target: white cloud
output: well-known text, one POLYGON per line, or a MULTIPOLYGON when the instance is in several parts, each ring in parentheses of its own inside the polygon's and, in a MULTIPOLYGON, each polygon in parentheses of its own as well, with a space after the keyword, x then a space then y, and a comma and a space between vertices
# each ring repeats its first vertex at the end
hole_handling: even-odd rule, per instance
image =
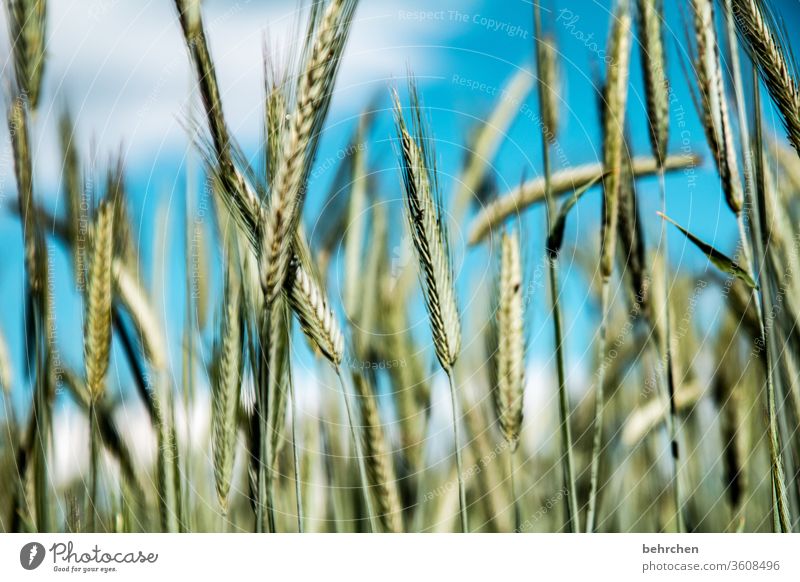
MULTIPOLYGON (((129 164, 143 171, 186 145, 185 108, 192 79, 172 1, 156 0, 134 3, 117 0, 62 0, 49 2, 48 37, 45 92, 34 130, 34 154, 40 190, 54 190, 59 176, 56 130, 58 114, 64 102, 68 102, 77 118, 81 148, 87 153, 90 141, 95 144, 102 163, 123 144, 129 164)), ((297 3, 240 1, 236 2, 206 1, 204 11, 209 39, 219 79, 227 118, 238 140, 252 143, 260 134, 263 81, 262 45, 266 37, 270 46, 285 47, 296 41, 294 33, 305 28, 305 18, 298 19, 297 3)), ((339 96, 333 100, 334 110, 354 113, 371 97, 373 87, 378 88, 392 77, 404 75, 408 63, 427 68, 435 66, 431 59, 414 58, 421 53, 419 40, 428 34, 442 34, 439 28, 399 19, 399 2, 363 2, 359 6, 337 86, 339 96)), ((6 147, 8 136, 4 133, 0 147, 6 147)), ((3 21, 0 30, 8 30, 3 21)), ((4 66, 10 70, 10 59, 4 66)))

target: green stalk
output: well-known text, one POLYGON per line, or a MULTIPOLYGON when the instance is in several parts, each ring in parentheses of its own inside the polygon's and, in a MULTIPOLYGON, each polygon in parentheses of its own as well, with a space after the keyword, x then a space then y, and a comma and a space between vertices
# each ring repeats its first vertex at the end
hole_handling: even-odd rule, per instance
POLYGON ((513 500, 514 520, 514 533, 521 533, 521 513, 516 489, 515 476, 515 453, 509 446, 508 453, 511 495, 513 500))
MULTIPOLYGON (((665 344, 663 352, 663 361, 666 383, 669 408, 668 429, 671 446, 670 447, 673 465, 673 491, 675 502, 676 529, 679 534, 685 532, 685 524, 683 519, 682 500, 680 485, 680 465, 679 446, 677 438, 677 432, 678 418, 675 397, 676 392, 672 353, 671 324, 671 313, 669 297, 669 280, 668 253, 666 235, 666 224, 661 220, 660 243, 663 267, 662 284, 665 325, 665 344)), ((663 160, 659 160, 659 182, 662 214, 666 215, 666 187, 663 160)))
POLYGON ((303 534, 303 505, 300 480, 301 479, 300 470, 300 464, 297 446, 297 434, 296 429, 297 421, 294 385, 290 373, 289 382, 289 395, 290 399, 292 431, 292 448, 295 477, 295 485, 296 505, 298 532, 303 534))
POLYGON ((376 520, 369 489, 362 446, 360 438, 355 429, 350 401, 343 377, 342 378, 340 367, 336 366, 335 371, 339 381, 340 387, 344 401, 354 447, 365 504, 368 516, 370 532, 377 532, 381 531, 376 520))
POLYGON ((609 311, 609 279, 605 278, 602 285, 601 298, 602 321, 599 329, 598 352, 599 365, 596 376, 595 391, 595 407, 593 425, 593 441, 590 468, 590 489, 586 522, 586 533, 593 533, 595 524, 599 475, 599 463, 602 450, 602 423, 604 408, 605 357, 607 333, 607 326, 609 311))
POLYGON ((89 409, 90 433, 90 481, 91 485, 89 503, 89 531, 96 532, 96 523, 98 511, 97 506, 98 478, 99 446, 97 439, 98 428, 96 410, 96 402, 92 396, 89 409))
MULTIPOLYGON (((761 273, 762 268, 768 268, 767 251, 768 245, 767 230, 761 222, 766 220, 766 214, 760 206, 764 199, 762 147, 759 83, 757 69, 753 65, 754 125, 756 130, 755 147, 758 154, 754 165, 748 125, 744 110, 744 95, 734 17, 730 0, 725 0, 725 10, 735 101, 739 122, 743 163, 745 168, 745 193, 751 213, 748 217, 752 226, 752 235, 758 255, 754 256, 748 240, 742 213, 737 215, 740 238, 749 274, 761 273)), ((773 518, 775 531, 791 531, 782 458, 781 459, 773 373, 772 352, 763 313, 771 311, 771 283, 766 275, 762 280, 760 292, 752 291, 759 324, 759 333, 764 344, 769 432, 773 487, 773 518)))
POLYGON ((467 513, 466 491, 463 470, 463 464, 462 460, 458 410, 457 393, 452 370, 447 370, 447 374, 450 392, 454 438, 454 449, 456 460, 457 475, 459 490, 459 498, 460 516, 462 533, 469 533, 469 529, 467 513))
POLYGON ((791 518, 789 512, 782 455, 782 449, 778 422, 774 380, 773 373, 775 354, 772 335, 764 317, 764 313, 772 313, 772 280, 770 276, 767 255, 769 241, 767 233, 763 166, 760 88, 756 66, 753 66, 754 122, 756 133, 753 148, 755 152, 755 187, 751 195, 757 195, 757 203, 753 205, 754 218, 752 231, 756 249, 754 265, 755 270, 760 276, 761 289, 757 296, 756 306, 758 315, 760 336, 763 341, 764 362, 766 371, 769 445, 772 471, 773 493, 773 518, 779 532, 787 533, 792 531, 791 518))
MULTIPOLYGON (((579 529, 577 501, 575 494, 577 490, 572 449, 572 439, 569 421, 570 408, 566 384, 566 376, 564 359, 561 314, 559 299, 558 268, 558 254, 548 252, 548 278, 553 316, 555 347, 558 380, 559 412, 562 454, 561 455, 564 487, 567 491, 567 510, 566 527, 573 533, 577 533, 579 529)), ((548 236, 551 231, 555 216, 555 203, 552 193, 550 155, 550 145, 547 139, 547 128, 543 126, 541 133, 545 182, 546 220, 548 236)), ((534 22, 536 38, 537 73, 540 82, 539 101, 540 121, 549 118, 545 114, 546 100, 541 82, 541 74, 543 58, 541 17, 539 5, 537 2, 534 6, 534 22)))

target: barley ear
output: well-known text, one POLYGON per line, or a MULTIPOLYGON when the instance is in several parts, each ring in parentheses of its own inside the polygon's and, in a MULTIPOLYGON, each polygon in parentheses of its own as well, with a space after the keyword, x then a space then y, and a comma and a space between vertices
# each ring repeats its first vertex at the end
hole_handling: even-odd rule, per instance
POLYGON ((5 3, 10 37, 13 47, 13 55, 16 79, 17 83, 29 102, 32 111, 36 110, 39 101, 45 61, 47 1, 43 0, 10 0, 5 3))
MULTIPOLYGON (((483 207, 472 221, 469 227, 468 244, 474 245, 485 239, 508 218, 516 216, 528 208, 545 200, 545 179, 541 177, 530 180, 502 195, 483 207)), ((604 176, 605 171, 602 163, 592 163, 564 169, 551 175, 551 191, 554 197, 575 191, 604 176)), ((663 165, 666 172, 696 167, 701 159, 695 154, 668 155, 663 165)), ((655 174, 659 171, 659 164, 657 159, 648 156, 634 158, 631 162, 634 176, 638 178, 655 174)))
POLYGON ((309 258, 302 252, 293 258, 287 283, 287 287, 289 302, 300 323, 301 328, 316 349, 335 366, 340 365, 344 352, 344 338, 335 315, 330 307, 326 294, 316 277, 309 258))
POLYGON ((542 59, 540 65, 540 70, 543 105, 542 109, 544 129, 544 134, 548 143, 553 144, 556 140, 558 125, 558 97, 559 89, 558 64, 557 59, 558 55, 555 40, 551 35, 543 39, 541 44, 542 50, 542 59))
POLYGON ((759 73, 772 99, 783 118, 789 141, 800 156, 800 89, 798 85, 798 72, 791 54, 785 31, 779 30, 775 15, 765 0, 732 0, 732 9, 737 28, 751 59, 757 64, 759 73))
POLYGON ((296 104, 288 123, 279 164, 274 176, 261 243, 261 282, 268 302, 272 302, 283 287, 292 258, 291 247, 293 234, 297 227, 305 198, 307 176, 314 157, 319 134, 327 112, 340 59, 349 31, 357 0, 332 0, 323 10, 317 23, 313 17, 311 27, 313 33, 305 57, 295 92, 296 104))
POLYGON ((663 44, 662 27, 663 4, 661 0, 638 0, 638 25, 640 50, 644 81, 646 102, 650 132, 650 140, 654 157, 662 164, 666 158, 668 142, 669 124, 669 89, 666 74, 665 52, 663 44))
POLYGON ((738 214, 742 208, 742 191, 732 131, 724 88, 715 24, 714 8, 712 0, 692 0, 697 50, 695 69, 700 97, 701 119, 710 149, 715 159, 727 204, 734 213, 738 214))
POLYGON ((624 123, 628 89, 631 21, 627 0, 620 0, 614 15, 609 49, 608 54, 610 58, 604 92, 603 139, 603 162, 607 173, 604 179, 603 212, 603 219, 601 243, 601 261, 600 265, 602 276, 607 279, 611 276, 616 245, 619 198, 619 192, 624 151, 624 123))
POLYGON ((415 86, 412 79, 409 86, 414 135, 408 131, 397 91, 393 93, 396 123, 401 152, 400 159, 407 219, 420 270, 424 297, 430 320, 437 358, 444 369, 450 373, 460 352, 461 336, 460 323, 443 209, 439 203, 436 182, 436 170, 432 158, 426 153, 428 145, 415 86))
POLYGON ((225 284, 219 334, 215 348, 215 366, 212 387, 212 444, 214 473, 217 496, 223 511, 227 511, 229 493, 232 479, 238 421, 239 392, 242 376, 242 332, 240 303, 241 293, 240 284, 229 268, 225 284))
POLYGON ((630 284, 631 296, 636 312, 643 311, 648 313, 650 280, 647 271, 647 256, 644 230, 639 210, 636 182, 632 173, 630 160, 626 158, 623 162, 619 193, 619 207, 618 234, 621 245, 620 254, 623 268, 628 276, 630 284))
POLYGON ((93 229, 92 244, 87 291, 85 301, 84 332, 84 355, 87 387, 92 401, 96 402, 102 398, 105 388, 105 376, 108 368, 111 340, 112 274, 112 259, 114 236, 113 226, 114 210, 113 203, 105 199, 98 207, 93 229))
POLYGON ((513 451, 517 447, 522 424, 525 357, 523 285, 519 238, 517 233, 504 232, 501 241, 499 283, 497 293, 498 297, 495 309, 494 335, 495 343, 491 366, 492 374, 492 394, 501 432, 513 451))

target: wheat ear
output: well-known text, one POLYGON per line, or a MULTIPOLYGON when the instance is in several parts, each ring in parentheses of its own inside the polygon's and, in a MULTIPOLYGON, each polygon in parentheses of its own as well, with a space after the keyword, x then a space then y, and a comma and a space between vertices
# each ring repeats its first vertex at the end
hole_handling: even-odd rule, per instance
POLYGON ((47 1, 43 0, 10 0, 5 3, 10 37, 13 47, 13 53, 16 81, 28 100, 32 111, 36 110, 39 100, 45 61, 47 1))
POLYGON ((504 232, 501 239, 500 266, 496 315, 496 350, 494 354, 492 367, 493 371, 492 394, 501 432, 513 451, 517 448, 522 423, 522 408, 524 384, 524 363, 525 357, 524 334, 524 316, 523 287, 519 240, 517 233, 504 232))
POLYGON ((334 314, 329 305, 325 293, 309 269, 299 258, 295 257, 292 262, 288 284, 288 295, 291 307, 297 316, 303 331, 318 351, 336 367, 341 363, 344 352, 344 340, 341 330, 334 314))
POLYGON ((619 196, 623 157, 625 114, 628 90, 630 48, 631 22, 627 0, 621 0, 614 15, 608 55, 610 59, 604 93, 603 138, 603 161, 606 172, 604 179, 603 214, 600 267, 602 276, 607 279, 611 276, 616 245, 619 196))
POLYGON ((737 28, 752 59, 758 66, 759 73, 772 99, 781 113, 790 143, 800 156, 800 89, 798 85, 796 67, 788 51, 788 45, 778 32, 774 15, 764 0, 732 0, 732 9, 737 28))
POLYGON ((112 276, 113 230, 113 205, 108 201, 103 201, 98 207, 93 229, 91 258, 89 268, 89 276, 85 309, 84 334, 84 349, 87 389, 92 400, 96 402, 102 397, 105 387, 105 377, 109 361, 111 338, 112 276))
POLYGON ((709 145, 716 162, 728 206, 736 214, 741 213, 743 196, 727 102, 725 95, 715 24, 713 4, 711 0, 692 0, 697 48, 695 67, 702 111, 701 118, 709 145))
POLYGON ((297 102, 288 124, 279 165, 275 173, 261 242, 262 284, 268 302, 272 302, 280 291, 286 278, 292 256, 291 247, 293 234, 297 227, 305 196, 305 181, 313 156, 317 138, 326 114, 342 51, 348 35, 351 21, 357 2, 353 0, 332 0, 325 8, 318 23, 299 78, 295 94, 297 102))
POLYGON ((212 440, 214 475, 218 499, 223 512, 227 512, 228 500, 233 471, 238 421, 237 416, 242 373, 242 333, 240 304, 241 300, 241 290, 238 282, 229 269, 223 296, 222 314, 215 355, 215 367, 212 385, 212 440))
POLYGON ((662 33, 662 13, 663 9, 661 0, 638 0, 638 25, 641 59, 643 66, 646 102, 650 132, 650 137, 653 154, 661 164, 666 158, 668 146, 669 122, 669 90, 665 66, 665 54, 662 33))
MULTIPOLYGON (((482 241, 496 228, 509 218, 545 200, 545 178, 536 178, 526 182, 504 194, 482 208, 469 225, 468 244, 473 245, 482 241)), ((600 179, 604 174, 604 167, 602 163, 590 163, 552 173, 551 179, 552 196, 559 196, 576 190, 600 179)), ((646 156, 631 159, 632 172, 636 178, 655 174, 660 170, 657 158, 646 156)), ((676 154, 667 156, 664 165, 665 171, 674 171, 694 167, 699 164, 700 158, 695 155, 676 154)))
POLYGON ((415 84, 412 77, 409 84, 414 136, 407 130, 398 93, 393 91, 395 118, 401 150, 401 170, 407 219, 420 270, 424 296, 432 331, 436 355, 449 380, 450 390, 462 532, 468 532, 466 493, 462 468, 456 386, 454 380, 454 365, 460 352, 461 332, 445 219, 441 205, 438 201, 437 175, 433 156, 426 153, 427 139, 415 84))
POLYGON ((86 376, 86 383, 90 401, 89 409, 90 429, 90 471, 91 487, 89 500, 91 505, 89 526, 91 531, 95 529, 95 521, 98 514, 97 498, 99 453, 99 429, 98 406, 103 398, 105 390, 105 377, 108 368, 111 344, 112 306, 112 263, 114 240, 114 207, 112 201, 104 200, 98 207, 92 233, 92 245, 85 304, 84 327, 84 360, 86 376))
POLYGON ((406 127, 398 94, 394 92, 395 114, 401 149, 401 169, 405 194, 406 214, 421 273, 425 302, 429 314, 436 354, 441 366, 449 373, 452 369, 460 351, 461 335, 459 316, 442 208, 435 198, 435 179, 431 167, 432 163, 425 153, 426 144, 415 89, 412 82, 411 89, 415 136, 410 133, 406 127))
POLYGON ((543 129, 547 142, 551 144, 555 142, 558 128, 558 90, 559 80, 558 73, 557 50, 553 36, 545 36, 540 43, 541 53, 539 67, 542 107, 541 105, 543 129))

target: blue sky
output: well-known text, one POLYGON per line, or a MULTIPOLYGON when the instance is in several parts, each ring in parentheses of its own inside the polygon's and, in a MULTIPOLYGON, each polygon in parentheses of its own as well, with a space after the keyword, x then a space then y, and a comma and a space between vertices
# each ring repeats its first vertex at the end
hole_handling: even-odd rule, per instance
MULTIPOLYGON (((78 120, 79 141, 86 160, 93 142, 99 171, 103 171, 111 154, 124 148, 133 218, 147 272, 152 268, 154 226, 159 207, 165 207, 170 245, 181 246, 187 152, 185 124, 191 77, 171 2, 164 0, 131 3, 114 0, 54 0, 51 5, 45 97, 34 127, 37 198, 50 207, 63 210, 55 129, 59 109, 68 102, 78 120)), ((330 121, 321 141, 319 160, 335 159, 348 140, 359 113, 377 93, 384 109, 373 131, 368 155, 384 198, 399 197, 399 180, 390 139, 393 135, 387 88, 403 84, 408 69, 416 75, 436 143, 442 190, 446 202, 463 161, 465 139, 476 122, 485 119, 498 98, 491 94, 520 68, 532 66, 531 2, 524 1, 372 1, 361 2, 332 105, 330 121)), ((207 26, 229 123, 247 153, 257 156, 262 114, 261 46, 266 34, 268 45, 286 46, 297 21, 296 2, 218 1, 204 2, 207 26)), ((599 51, 605 48, 610 2, 570 2, 569 14, 556 8, 544 11, 545 26, 556 36, 562 64, 562 121, 558 140, 571 165, 599 160, 600 139, 594 85, 599 51)), ((693 183, 681 174, 668 178, 668 214, 725 250, 732 250, 736 226, 722 196, 686 84, 677 43, 685 44, 680 3, 667 2, 668 69, 676 97, 672 112, 671 151, 679 151, 685 143, 706 158, 693 183)), ((11 346, 18 380, 21 376, 22 256, 17 220, 5 212, 0 215, 0 244, 5 251, 0 273, 0 325, 11 346)), ((494 162, 500 192, 541 173, 541 149, 537 126, 530 117, 519 114, 494 162)), ((576 366, 591 366, 591 353, 586 351, 596 322, 586 281, 566 253, 563 268, 570 356, 576 366)), ((69 272, 66 254, 56 251, 58 335, 64 361, 77 368, 80 361, 80 304, 75 294, 64 291, 69 272)), ((182 323, 183 270, 175 252, 164 277, 169 291, 158 300, 170 331, 175 370, 181 370, 177 344, 182 323)), ((565 244, 590 250, 598 246, 599 191, 584 197, 570 220, 565 244)), ((649 154, 638 48, 634 46, 628 114, 634 153, 649 154)), ((490 276, 488 249, 459 250, 461 304, 471 301, 474 281, 490 276)), ((532 354, 550 354, 551 342, 544 290, 538 293, 532 318, 532 354)), ((672 267, 702 271, 707 261, 677 233, 669 233, 672 267)), ((658 196, 656 180, 641 180, 638 193, 651 244, 656 241, 658 196)), ((310 190, 305 219, 313 229, 335 168, 317 172, 310 190)), ((541 260, 544 222, 540 211, 526 213, 529 263, 541 260)), ((9 157, 2 156, 0 201, 5 207, 16 198, 9 157)), ((774 2, 789 31, 797 29, 800 19, 797 1, 774 2)), ((780 134, 779 122, 767 111, 767 124, 780 134)), ((4 74, 8 75, 8 42, 4 35, 4 74)), ((537 102, 532 94, 525 105, 535 112, 537 102)), ((8 136, 3 132, 0 149, 8 151, 8 136)), ((454 227, 456 242, 464 232, 454 227)))

